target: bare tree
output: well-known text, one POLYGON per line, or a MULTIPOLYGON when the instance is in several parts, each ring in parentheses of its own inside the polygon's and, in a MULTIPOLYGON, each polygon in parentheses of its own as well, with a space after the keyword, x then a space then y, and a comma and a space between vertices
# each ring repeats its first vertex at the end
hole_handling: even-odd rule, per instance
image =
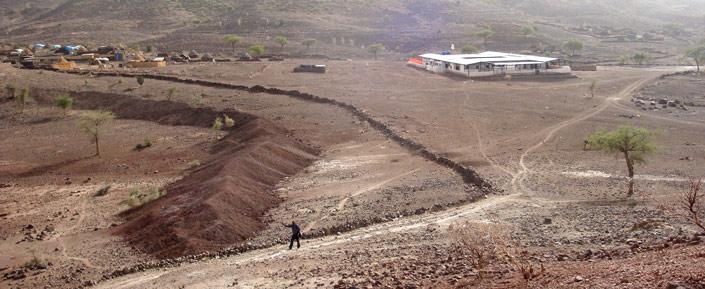
POLYGON ((595 91, 597 87, 597 80, 592 80, 591 83, 590 88, 591 98, 594 98, 595 94, 595 91))
POLYGON ((113 120, 115 117, 113 113, 105 111, 99 111, 95 112, 90 112, 84 113, 79 121, 79 127, 86 133, 90 136, 91 142, 95 144, 96 156, 100 156, 100 150, 99 143, 101 134, 100 129, 103 125, 113 120))
POLYGON ((705 232, 705 198, 701 191, 703 183, 701 179, 697 180, 691 179, 689 185, 689 190, 684 193, 682 197, 682 209, 686 212, 686 216, 689 221, 693 224, 698 227, 705 232))

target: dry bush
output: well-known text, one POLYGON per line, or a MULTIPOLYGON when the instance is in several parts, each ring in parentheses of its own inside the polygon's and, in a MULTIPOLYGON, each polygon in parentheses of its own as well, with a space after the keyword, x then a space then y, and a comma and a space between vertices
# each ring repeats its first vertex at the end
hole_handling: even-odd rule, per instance
POLYGON ((681 198, 681 207, 685 214, 687 219, 693 224, 705 232, 705 197, 701 191, 703 183, 701 179, 697 180, 691 179, 689 183, 689 189, 685 192, 683 194, 681 198))
POLYGON ((519 272, 524 280, 528 282, 542 276, 545 270, 542 264, 538 267, 531 259, 530 253, 524 249, 522 245, 517 242, 512 240, 507 227, 496 222, 485 223, 475 222, 465 222, 452 225, 449 229, 449 234, 455 246, 462 252, 469 257, 469 261, 474 269, 478 271, 478 278, 483 279, 482 272, 491 264, 504 265, 509 265, 519 272))
POLYGON ((503 229, 497 225, 489 223, 467 222, 452 225, 449 229, 449 234, 455 246, 463 253, 469 257, 468 260, 473 268, 478 272, 478 278, 482 279, 482 271, 494 260, 500 259, 499 254, 498 246, 506 233, 503 229))

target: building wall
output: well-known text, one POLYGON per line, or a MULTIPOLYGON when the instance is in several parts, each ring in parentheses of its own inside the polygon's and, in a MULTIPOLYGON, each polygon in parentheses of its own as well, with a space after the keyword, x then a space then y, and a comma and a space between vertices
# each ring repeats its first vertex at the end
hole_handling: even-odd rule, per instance
POLYGON ((440 61, 429 59, 423 59, 423 65, 419 65, 429 71, 436 73, 451 73, 457 75, 461 75, 469 77, 480 77, 505 74, 514 75, 550 74, 565 73, 570 73, 571 71, 570 66, 561 66, 549 65, 549 63, 544 63, 537 66, 526 65, 498 66, 492 66, 488 64, 462 65, 440 61))

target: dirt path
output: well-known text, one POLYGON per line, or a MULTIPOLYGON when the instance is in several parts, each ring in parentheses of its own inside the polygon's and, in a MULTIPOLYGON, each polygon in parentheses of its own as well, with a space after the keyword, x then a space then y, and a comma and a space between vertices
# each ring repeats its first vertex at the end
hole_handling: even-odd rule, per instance
POLYGON ((621 98, 628 97, 635 91, 646 83, 653 79, 650 78, 637 81, 628 86, 617 94, 611 97, 605 98, 602 103, 592 110, 579 115, 550 127, 543 130, 541 134, 546 136, 538 143, 526 149, 519 159, 519 166, 521 169, 514 177, 511 182, 513 192, 517 192, 521 191, 526 192, 532 191, 524 185, 524 181, 528 175, 533 172, 527 164, 526 157, 531 153, 542 146, 552 138, 559 131, 567 127, 588 119, 597 115, 612 105, 615 105, 621 98))
POLYGON ((93 269, 103 269, 103 267, 97 266, 93 264, 89 259, 81 257, 67 255, 66 245, 62 237, 68 233, 76 229, 83 223, 86 214, 86 209, 89 197, 85 197, 80 206, 79 217, 76 221, 71 227, 67 228, 60 233, 55 236, 58 242, 61 247, 61 253, 64 258, 71 260, 79 261, 87 267, 93 269))

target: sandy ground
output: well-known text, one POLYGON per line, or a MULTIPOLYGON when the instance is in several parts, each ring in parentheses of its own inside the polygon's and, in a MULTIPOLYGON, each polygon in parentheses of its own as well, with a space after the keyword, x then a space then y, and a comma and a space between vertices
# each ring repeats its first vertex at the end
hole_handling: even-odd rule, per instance
MULTIPOLYGON (((647 278, 633 278, 625 282, 602 278, 612 267, 649 260, 685 264, 697 259, 702 247, 679 247, 663 254, 686 257, 660 261, 652 253, 620 256, 613 261, 598 258, 587 271, 576 258, 586 250, 617 250, 637 241, 645 243, 686 238, 692 229, 663 208, 683 189, 688 177, 705 175, 702 135, 705 130, 701 107, 676 116, 659 111, 644 111, 630 101, 633 94, 662 75, 685 68, 631 68, 601 67, 598 72, 582 72, 577 79, 554 81, 502 81, 486 82, 449 78, 409 68, 400 63, 370 62, 327 62, 331 71, 324 75, 289 73, 298 61, 291 60, 281 63, 244 63, 205 65, 175 65, 158 72, 242 84, 295 89, 355 104, 410 138, 478 170, 502 190, 478 202, 413 217, 393 214, 462 200, 467 194, 461 181, 453 173, 414 156, 340 110, 323 105, 309 104, 279 96, 253 94, 148 80, 144 86, 127 93, 153 98, 164 98, 169 87, 178 88, 174 99, 219 108, 232 107, 277 121, 303 139, 324 149, 319 160, 306 170, 281 182, 276 191, 285 199, 281 206, 270 211, 266 217, 272 224, 251 242, 287 237, 280 224, 295 218, 307 233, 380 216, 388 221, 335 236, 304 240, 301 250, 289 252, 284 245, 226 258, 128 275, 98 285, 105 288, 181 287, 190 288, 240 288, 331 287, 335 284, 370 286, 413 284, 429 287, 452 286, 475 275, 462 260, 446 261, 456 269, 446 269, 445 260, 454 255, 445 228, 452 223, 465 220, 492 220, 514 226, 512 235, 541 258, 551 275, 546 286, 580 288, 643 288, 647 278), (584 136, 600 128, 612 128, 626 123, 661 130, 656 140, 659 150, 645 165, 638 166, 638 195, 633 199, 624 199, 624 161, 609 155, 583 150, 584 136), (630 230, 636 223, 652 219, 660 225, 651 230, 630 230), (590 97, 588 87, 592 79, 599 81, 595 98, 590 97), (606 280, 593 283, 574 282, 578 274, 589 280, 606 280), (417 275, 421 267, 431 271, 417 275)), ((37 78, 46 79, 41 85, 71 87, 86 90, 123 90, 136 87, 133 79, 97 78, 5 69, 2 73, 15 84, 37 78)), ((492 282, 481 286, 510 287, 521 283, 510 271, 498 270, 492 282)), ((664 267, 663 281, 688 282, 687 276, 702 276, 702 270, 678 276, 678 265, 664 267)), ((18 188, 5 189, 10 199, 16 199, 18 188)), ((130 251, 114 240, 109 244, 118 250, 130 251)), ((28 258, 26 254, 16 257, 14 265, 28 258)), ((41 272, 33 283, 42 285, 41 272)), ((8 239, 20 237, 18 233, 8 233, 8 239)), ((31 207, 26 199, 21 206, 31 207)))

